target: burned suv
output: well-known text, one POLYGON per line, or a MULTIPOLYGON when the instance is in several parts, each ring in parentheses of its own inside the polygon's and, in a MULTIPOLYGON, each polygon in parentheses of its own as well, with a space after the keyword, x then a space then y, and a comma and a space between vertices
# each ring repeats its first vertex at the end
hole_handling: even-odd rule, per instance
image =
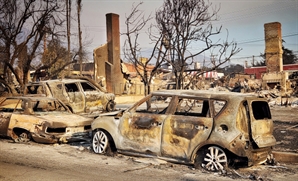
POLYGON ((272 156, 271 151, 276 142, 275 138, 272 134, 273 130, 273 124, 269 107, 266 99, 256 97, 255 95, 229 92, 221 92, 190 90, 167 90, 154 92, 144 98, 135 104, 130 108, 113 116, 109 115, 102 115, 96 119, 92 124, 92 145, 94 153, 103 154, 115 151, 140 156, 153 156, 170 161, 188 164, 192 164, 196 167, 200 167, 212 171, 222 171, 227 165, 243 162, 249 166, 266 162, 266 160, 272 156))
POLYGON ((75 113, 87 113, 99 111, 106 111, 108 112, 114 110, 115 106, 115 101, 114 103, 115 95, 112 93, 108 93, 103 89, 102 89, 94 83, 89 80, 81 79, 56 79, 54 80, 49 80, 37 82, 33 82, 28 84, 25 89, 24 94, 42 94, 48 97, 54 97, 59 99, 71 109, 75 113))

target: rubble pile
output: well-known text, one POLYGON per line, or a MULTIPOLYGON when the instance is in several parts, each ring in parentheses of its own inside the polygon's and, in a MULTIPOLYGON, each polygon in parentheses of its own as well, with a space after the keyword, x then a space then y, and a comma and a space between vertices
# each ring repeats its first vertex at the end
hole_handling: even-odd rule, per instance
MULTIPOLYGON (((220 91, 250 93, 256 94, 260 97, 264 97, 267 98, 270 106, 287 106, 298 107, 298 81, 295 79, 291 79, 287 80, 286 88, 278 84, 272 87, 268 86, 264 87, 261 79, 252 78, 248 75, 241 75, 243 74, 232 77, 234 78, 228 77, 224 77, 220 79, 201 79, 194 81, 193 79, 189 78, 185 80, 184 84, 190 86, 186 86, 187 89, 200 90, 220 91)), ((167 84, 167 80, 162 83, 166 84, 159 89, 169 89, 169 86, 164 86, 167 84)), ((168 82, 172 84, 176 84, 174 80, 168 82)), ((173 90, 177 86, 172 86, 173 90)))
POLYGON ((258 92, 258 96, 261 97, 266 97, 268 100, 269 106, 273 107, 274 106, 285 106, 298 107, 298 97, 294 95, 286 96, 282 96, 282 93, 279 91, 275 89, 271 90, 263 90, 258 92))

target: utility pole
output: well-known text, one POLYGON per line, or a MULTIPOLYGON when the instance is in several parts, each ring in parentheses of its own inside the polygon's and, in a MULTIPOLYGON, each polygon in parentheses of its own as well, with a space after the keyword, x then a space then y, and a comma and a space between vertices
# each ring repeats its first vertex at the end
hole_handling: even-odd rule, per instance
POLYGON ((82 0, 77 0, 77 11, 78 21, 78 25, 79 41, 79 55, 80 71, 80 75, 82 76, 82 53, 83 55, 82 50, 82 34, 80 20, 80 16, 82 4, 81 3, 82 0))
MULTIPOLYGON (((66 19, 67 23, 66 21, 67 25, 67 42, 68 46, 67 51, 68 55, 67 58, 67 62, 68 62, 72 61, 70 59, 70 35, 71 19, 71 0, 66 0, 66 17, 67 21, 66 19)), ((70 74, 70 69, 71 65, 68 65, 68 74, 70 74)))
POLYGON ((218 55, 211 54, 211 62, 213 66, 214 68, 215 66, 215 56, 216 56, 218 55))

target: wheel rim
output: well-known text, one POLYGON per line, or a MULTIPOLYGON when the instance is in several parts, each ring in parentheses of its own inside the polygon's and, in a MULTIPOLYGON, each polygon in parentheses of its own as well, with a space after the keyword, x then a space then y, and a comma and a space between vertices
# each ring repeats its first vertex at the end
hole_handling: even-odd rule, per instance
POLYGON ((94 152, 100 154, 106 153, 105 152, 108 145, 108 139, 106 135, 103 131, 98 131, 94 134, 93 138, 93 142, 92 143, 94 152))
POLYGON ((106 108, 107 111, 110 112, 114 110, 115 104, 113 101, 109 101, 106 108))
POLYGON ((29 133, 26 133, 24 132, 20 134, 19 137, 19 141, 22 142, 29 142, 30 140, 30 138, 29 133))
POLYGON ((204 157, 202 167, 206 169, 206 170, 213 171, 222 171, 226 167, 228 162, 227 157, 224 151, 220 148, 215 146, 210 146, 212 147, 209 147, 207 152, 204 157))

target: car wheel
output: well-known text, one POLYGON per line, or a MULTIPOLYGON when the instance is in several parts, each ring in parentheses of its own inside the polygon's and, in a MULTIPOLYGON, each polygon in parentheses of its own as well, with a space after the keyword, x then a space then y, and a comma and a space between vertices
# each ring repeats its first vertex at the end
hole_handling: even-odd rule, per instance
POLYGON ((115 108, 115 102, 111 100, 111 101, 108 102, 106 107, 106 111, 109 112, 113 111, 115 108))
POLYGON ((110 147, 109 144, 108 136, 107 135, 104 131, 100 130, 95 132, 92 139, 92 143, 93 151, 98 154, 105 154, 109 148, 110 147))
POLYGON ((16 142, 29 142, 31 140, 31 136, 30 132, 26 131, 22 132, 21 132, 17 138, 13 140, 16 142))
POLYGON ((224 171, 225 169, 228 165, 228 159, 226 153, 220 148, 216 146, 211 146, 207 149, 205 150, 202 156, 198 156, 199 160, 195 160, 198 161, 201 163, 201 167, 209 171, 213 171, 215 172, 220 171, 224 171))

